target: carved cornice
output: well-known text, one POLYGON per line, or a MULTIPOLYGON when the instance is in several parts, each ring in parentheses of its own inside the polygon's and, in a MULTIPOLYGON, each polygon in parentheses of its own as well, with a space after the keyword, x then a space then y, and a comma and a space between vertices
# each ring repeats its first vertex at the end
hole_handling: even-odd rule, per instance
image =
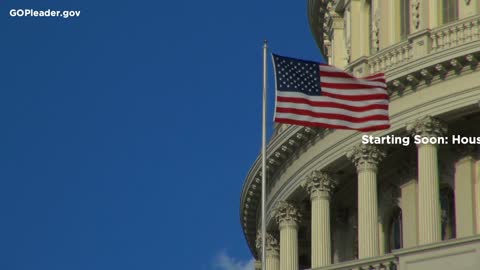
POLYGON ((421 118, 412 123, 407 125, 406 130, 414 136, 419 135, 423 137, 441 137, 447 134, 447 127, 445 123, 434 117, 428 115, 421 118))
POLYGON ((275 217, 276 222, 280 225, 280 228, 284 226, 293 226, 297 227, 300 222, 302 217, 302 215, 297 207, 295 207, 293 203, 285 201, 278 201, 273 210, 273 214, 275 217))
MULTIPOLYGON (((267 150, 267 189, 275 184, 276 179, 276 175, 287 162, 296 156, 303 146, 307 144, 316 136, 321 132, 326 132, 326 130, 316 128, 293 126, 275 135, 269 143, 267 150)), ((255 220, 261 194, 261 182, 262 176, 261 161, 260 156, 255 162, 249 173, 243 187, 242 195, 241 210, 240 215, 244 231, 251 230, 256 228, 255 220)), ((254 240, 249 242, 253 244, 254 240)))
MULTIPOLYGON (((266 233, 265 238, 266 255, 269 256, 279 256, 279 243, 277 239, 272 235, 268 233, 266 233)), ((256 245, 257 253, 261 258, 262 250, 262 243, 261 232, 259 231, 258 230, 256 240, 256 245)))
POLYGON ((328 174, 320 170, 315 170, 309 175, 308 175, 301 185, 308 193, 311 197, 313 200, 313 198, 322 194, 329 196, 333 191, 337 184, 335 180, 328 174))
POLYGON ((370 169, 377 170, 378 163, 383 160, 386 155, 386 153, 377 147, 373 145, 363 144, 359 144, 361 145, 354 146, 350 151, 346 153, 347 158, 348 158, 353 162, 359 172, 360 171, 366 169, 370 169))

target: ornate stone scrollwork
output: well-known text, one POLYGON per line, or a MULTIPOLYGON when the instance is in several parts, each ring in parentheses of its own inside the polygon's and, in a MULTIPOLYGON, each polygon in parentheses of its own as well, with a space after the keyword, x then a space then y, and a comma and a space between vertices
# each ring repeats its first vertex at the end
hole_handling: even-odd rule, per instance
POLYGON ((420 72, 421 76, 424 78, 426 79, 424 80, 431 80, 433 76, 430 71, 426 69, 422 69, 420 72))
POLYGON ((412 1, 412 21, 415 28, 416 29, 418 29, 420 25, 420 0, 416 0, 412 1))
POLYGON ((447 71, 443 65, 441 64, 437 64, 436 66, 435 64, 435 69, 438 73, 442 75, 446 73, 447 71))
POLYGON ((301 183, 301 185, 308 193, 308 194, 312 196, 319 192, 326 192, 330 195, 334 189, 337 183, 336 182, 330 175, 320 170, 314 170, 311 174, 307 176, 305 180, 301 183))
POLYGON ((373 25, 372 33, 373 31, 372 40, 372 45, 374 52, 378 52, 380 49, 380 39, 379 35, 380 31, 380 14, 378 10, 378 8, 375 12, 375 16, 373 25))
MULTIPOLYGON (((279 256, 279 243, 277 239, 272 235, 268 233, 266 233, 265 238, 266 255, 274 255, 279 256)), ((256 243, 255 241, 257 251, 260 258, 262 251, 262 244, 261 231, 257 231, 256 243)))
POLYGON ((456 59, 452 59, 450 62, 450 64, 454 70, 459 71, 463 68, 460 62, 456 59))
POLYGON ((465 60, 472 66, 476 66, 478 63, 478 59, 474 56, 476 55, 470 54, 466 56, 465 55, 465 60))
POLYGON ((404 90, 405 86, 400 80, 394 80, 392 83, 393 86, 397 88, 402 90, 403 88, 404 90))
POLYGON ((349 159, 354 163, 358 171, 365 169, 372 169, 376 170, 379 163, 385 158, 386 154, 385 152, 381 150, 377 147, 373 145, 361 144, 354 147, 346 154, 349 159))
POLYGON ((448 130, 446 124, 434 117, 428 115, 422 118, 421 118, 410 124, 408 124, 406 128, 408 132, 415 136, 415 135, 419 135, 423 137, 440 137, 446 134, 448 130))
POLYGON ((418 78, 411 74, 409 74, 408 76, 407 74, 406 80, 411 84, 415 86, 419 84, 419 82, 418 78))
POLYGON ((275 218, 277 222, 280 226, 285 225, 292 225, 296 226, 301 221, 302 215, 297 207, 294 206, 291 202, 283 201, 279 201, 275 206, 273 212, 275 218))

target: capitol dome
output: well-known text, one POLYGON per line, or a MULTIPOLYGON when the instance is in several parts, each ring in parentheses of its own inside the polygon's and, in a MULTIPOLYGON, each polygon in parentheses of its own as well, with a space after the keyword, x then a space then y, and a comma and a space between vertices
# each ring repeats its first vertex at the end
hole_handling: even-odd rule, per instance
MULTIPOLYGON (((443 269, 472 270, 480 268, 480 145, 480 66, 480 0, 343 0, 331 1, 307 0, 308 18, 313 38, 329 63, 359 77, 381 72, 385 73, 390 100, 390 129, 368 133, 278 124, 267 146, 266 249, 266 270, 328 269, 393 269, 398 270, 443 269), (410 143, 361 143, 364 135, 375 137, 411 138, 410 143), (425 140, 415 145, 413 137, 425 140)), ((257 236, 261 226, 261 156, 257 157, 246 178, 241 195, 240 220, 247 243, 259 267, 261 258, 261 239, 257 236)))

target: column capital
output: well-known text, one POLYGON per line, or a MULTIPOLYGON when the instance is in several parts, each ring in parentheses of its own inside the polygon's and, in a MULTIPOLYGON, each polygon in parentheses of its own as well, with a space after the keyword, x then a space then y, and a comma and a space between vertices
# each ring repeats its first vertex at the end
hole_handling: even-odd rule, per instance
POLYGON ((428 115, 419 119, 418 119, 412 123, 406 125, 406 129, 410 134, 414 136, 418 135, 422 137, 441 137, 446 135, 448 129, 446 124, 440 120, 435 117, 428 115))
POLYGON ((386 154, 384 151, 373 145, 365 144, 361 144, 356 146, 355 146, 346 154, 348 158, 352 161, 357 168, 357 171, 361 171, 367 169, 371 169, 376 171, 379 163, 385 158, 386 154))
POLYGON ((331 194, 337 183, 330 175, 320 170, 314 170, 302 181, 301 185, 308 193, 311 197, 311 199, 318 197, 326 196, 328 199, 331 194))
POLYGON ((297 227, 299 222, 301 221, 302 215, 297 207, 294 206, 291 202, 283 201, 278 201, 273 211, 276 220, 280 227, 280 229, 285 226, 292 226, 297 227))
MULTIPOLYGON (((266 251, 266 255, 279 256, 279 251, 280 249, 278 240, 274 236, 269 233, 266 233, 265 238, 266 251)), ((261 257, 262 249, 262 244, 261 233, 259 230, 257 233, 256 243, 256 247, 259 257, 261 257)))

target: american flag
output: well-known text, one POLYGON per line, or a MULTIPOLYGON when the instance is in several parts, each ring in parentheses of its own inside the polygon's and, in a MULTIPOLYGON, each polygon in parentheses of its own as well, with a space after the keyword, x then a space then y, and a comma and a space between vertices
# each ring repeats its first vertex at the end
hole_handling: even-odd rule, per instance
POLYGON ((339 129, 347 129, 363 131, 370 131, 386 129, 390 128, 388 110, 389 98, 386 88, 384 73, 372 75, 364 78, 357 78, 335 67, 320 63, 285 57, 273 54, 276 84, 276 98, 275 121, 281 123, 339 129))

